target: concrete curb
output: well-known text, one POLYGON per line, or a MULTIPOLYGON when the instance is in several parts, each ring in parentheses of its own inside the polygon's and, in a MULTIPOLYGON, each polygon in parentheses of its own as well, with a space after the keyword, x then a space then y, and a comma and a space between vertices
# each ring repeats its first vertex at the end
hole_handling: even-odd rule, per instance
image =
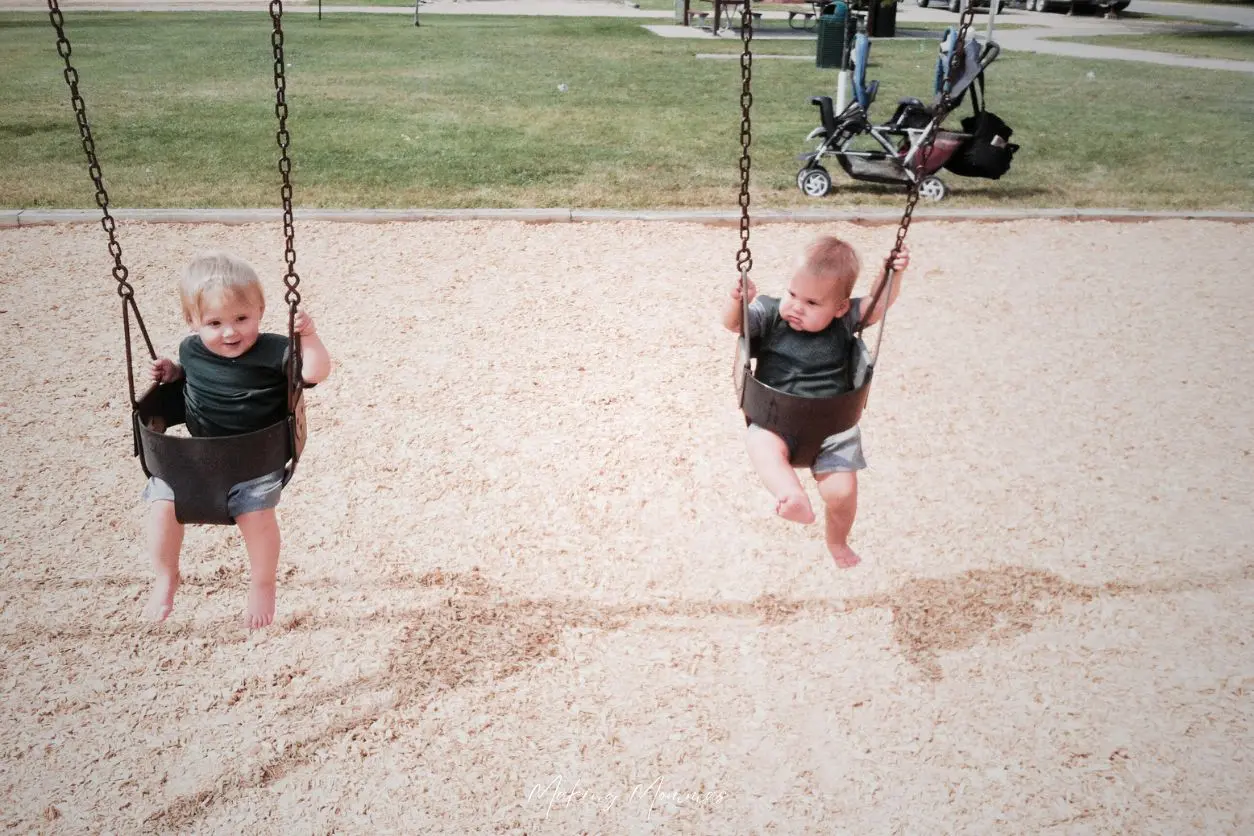
MULTIPOLYGON (((700 210, 498 209, 296 209, 294 220, 308 222, 376 223, 484 220, 506 220, 534 223, 603 222, 641 221, 646 222, 719 224, 740 222, 739 210, 700 210)), ((1001 222, 1032 220, 1053 220, 1127 222, 1161 220, 1204 220, 1241 223, 1254 223, 1254 212, 1218 210, 1152 210, 1049 208, 1045 209, 918 209, 912 217, 917 221, 957 222, 966 221, 1001 222)), ((117 209, 110 212, 116 220, 137 223, 201 223, 224 224, 280 223, 282 216, 279 209, 117 209)), ((801 210, 757 210, 752 213, 753 223, 811 223, 844 222, 878 224, 899 222, 902 213, 899 209, 837 210, 805 209, 801 210)), ((100 223, 100 210, 0 210, 0 228, 18 228, 45 225, 100 223)))
POLYGON ((517 209, 495 208, 461 209, 418 209, 327 209, 295 210, 293 217, 297 220, 360 223, 377 223, 446 220, 509 220, 540 223, 567 222, 571 221, 571 210, 563 208, 525 208, 517 209))

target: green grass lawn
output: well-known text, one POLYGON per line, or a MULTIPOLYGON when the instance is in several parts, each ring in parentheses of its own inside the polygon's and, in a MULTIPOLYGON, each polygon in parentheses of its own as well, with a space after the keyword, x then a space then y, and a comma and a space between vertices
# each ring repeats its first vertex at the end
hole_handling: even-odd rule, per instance
POLYGON ((1058 38, 1060 40, 1114 47, 1164 52, 1202 58, 1254 61, 1254 30, 1228 29, 1215 31, 1187 31, 1159 34, 1058 38))
MULTIPOLYGON (((436 16, 417 29, 404 16, 292 15, 286 22, 295 202, 305 207, 735 207, 738 178, 740 78, 738 61, 698 59, 696 54, 738 53, 738 40, 667 40, 623 19, 436 16)), ((1022 148, 1009 175, 995 182, 949 176, 952 206, 1121 206, 1141 208, 1254 208, 1254 165, 1243 146, 1254 124, 1254 86, 1246 75, 1006 52, 989 73, 989 106, 1013 126, 1022 148)), ((76 14, 66 18, 113 205, 128 207, 237 207, 278 205, 278 188, 268 16, 262 14, 76 14)), ((94 203, 51 29, 44 14, 0 14, 0 51, 6 63, 0 86, 0 207, 91 207, 94 203)), ((753 207, 903 205, 903 193, 837 176, 838 193, 816 204, 795 189, 796 156, 818 116, 808 97, 835 90, 835 73, 803 61, 760 59, 754 63, 753 207)), ((936 50, 931 41, 876 41, 869 77, 881 81, 873 116, 887 119, 899 95, 928 95, 936 50)), ((763 41, 763 50, 812 56, 812 42, 763 41)))

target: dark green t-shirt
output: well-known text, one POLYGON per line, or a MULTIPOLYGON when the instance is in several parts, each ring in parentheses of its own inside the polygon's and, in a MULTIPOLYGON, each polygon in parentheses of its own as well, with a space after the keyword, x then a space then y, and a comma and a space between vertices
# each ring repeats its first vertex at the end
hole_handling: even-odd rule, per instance
POLYGON ((849 366, 853 358, 854 332, 861 304, 859 298, 853 299, 849 311, 820 332, 806 332, 793 329, 779 314, 779 298, 758 295, 749 307, 748 333, 751 339, 751 355, 757 359, 755 377, 763 383, 787 393, 810 397, 832 397, 852 390, 852 376, 849 366))
POLYGON ((262 333, 252 348, 238 358, 223 357, 210 352, 197 334, 183 339, 179 349, 179 361, 185 376, 184 391, 188 432, 194 436, 222 436, 243 434, 264 428, 284 418, 287 413, 287 381, 285 367, 289 345, 287 337, 270 333, 262 333))

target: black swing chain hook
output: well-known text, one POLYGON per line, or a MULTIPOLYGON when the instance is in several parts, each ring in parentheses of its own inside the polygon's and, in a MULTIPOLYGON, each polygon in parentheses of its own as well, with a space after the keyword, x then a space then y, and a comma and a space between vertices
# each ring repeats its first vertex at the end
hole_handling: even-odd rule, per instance
POLYGON ((56 32, 58 53, 65 63, 63 75, 70 91, 72 105, 80 133, 81 144, 88 160, 90 176, 95 187, 95 201, 103 213, 101 225, 108 237, 108 249, 114 260, 112 274, 117 283, 117 292, 122 301, 122 306, 129 395, 133 407, 137 405, 130 326, 130 318, 133 314, 151 358, 156 360, 156 352, 134 298, 134 289, 129 280, 129 273, 122 259, 122 249, 116 235, 116 223, 109 210, 109 199, 87 115, 85 102, 79 90, 79 74, 70 61, 72 49, 64 28, 64 19, 57 0, 47 0, 50 20, 56 32))
POLYGON ((295 268, 294 227, 292 200, 293 190, 291 181, 290 134, 287 128, 288 108, 286 98, 286 81, 281 0, 270 0, 269 11, 273 25, 271 38, 274 60, 274 83, 276 94, 275 112, 278 120, 277 143, 280 149, 279 169, 282 179, 281 193, 285 244, 284 256, 287 267, 284 279, 286 290, 284 297, 289 309, 288 335, 292 350, 289 377, 289 394, 293 402, 301 376, 300 338, 295 329, 295 318, 301 299, 299 289, 299 276, 295 268))

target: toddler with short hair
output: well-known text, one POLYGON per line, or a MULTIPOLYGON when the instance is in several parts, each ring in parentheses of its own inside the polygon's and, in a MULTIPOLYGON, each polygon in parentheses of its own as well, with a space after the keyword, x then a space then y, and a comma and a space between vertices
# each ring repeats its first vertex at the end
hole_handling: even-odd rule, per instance
MULTIPOLYGON (((162 357, 153 361, 150 372, 155 382, 170 383, 183 379, 187 430, 193 436, 228 436, 257 431, 284 419, 287 414, 289 339, 284 335, 261 332, 260 325, 266 305, 259 277, 246 261, 222 251, 198 255, 185 269, 178 284, 183 314, 193 333, 180 342, 177 361, 162 357)), ((252 630, 269 625, 274 617, 280 536, 275 510, 282 490, 283 470, 232 486, 226 505, 241 532, 250 558, 251 577, 246 620, 252 630)), ((169 616, 180 580, 179 561, 184 529, 175 516, 173 489, 162 480, 151 476, 142 497, 150 503, 147 523, 148 551, 157 577, 143 613, 158 622, 169 616)), ((332 362, 310 316, 300 311, 295 315, 295 329, 302 339, 302 379, 308 387, 324 381, 331 372, 332 362)))
MULTIPOLYGON (((762 382, 785 393, 810 397, 833 397, 851 390, 853 376, 849 373, 857 327, 877 323, 899 294, 900 281, 893 282, 891 294, 866 297, 851 297, 861 267, 858 256, 851 244, 833 236, 821 236, 810 243, 797 261, 784 297, 759 296, 753 282, 748 282, 748 333, 757 362, 755 376, 762 382)), ((826 507, 826 546, 837 565, 848 569, 861 560, 848 544, 857 504, 857 471, 866 467, 859 426, 826 438, 811 468, 826 507)), ((784 519, 804 524, 815 522, 814 510, 789 460, 797 441, 752 423, 747 432, 747 451, 758 475, 776 500, 776 513, 784 519)), ((741 284, 738 280, 723 308, 723 326, 738 333, 742 319, 741 284)), ((903 245, 891 266, 899 280, 909 263, 909 250, 903 245)))

